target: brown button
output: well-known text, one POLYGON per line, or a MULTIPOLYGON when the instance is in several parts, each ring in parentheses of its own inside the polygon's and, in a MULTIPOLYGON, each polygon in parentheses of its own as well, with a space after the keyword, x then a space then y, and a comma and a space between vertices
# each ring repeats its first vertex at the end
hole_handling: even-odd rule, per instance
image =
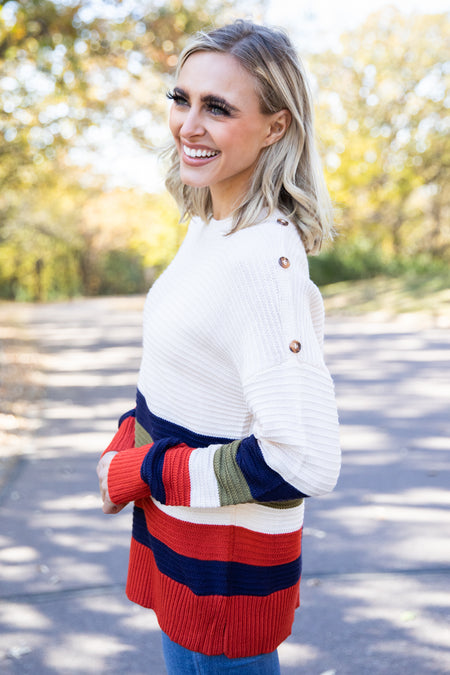
POLYGON ((289 225, 289 222, 287 220, 279 218, 278 220, 277 218, 277 223, 281 224, 281 225, 285 226, 289 225))
POLYGON ((295 340, 290 343, 289 348, 293 353, 298 353, 301 349, 301 343, 298 341, 295 340))
POLYGON ((281 267, 286 268, 290 267, 290 262, 288 258, 284 257, 280 257, 278 262, 281 267))

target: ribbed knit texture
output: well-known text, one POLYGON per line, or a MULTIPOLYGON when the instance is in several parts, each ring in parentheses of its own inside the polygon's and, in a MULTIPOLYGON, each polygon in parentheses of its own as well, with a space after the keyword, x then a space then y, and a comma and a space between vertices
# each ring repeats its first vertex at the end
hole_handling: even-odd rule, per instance
POLYGON ((227 236, 232 221, 213 221, 207 225, 195 218, 174 261, 151 288, 144 311, 144 351, 139 378, 135 418, 126 417, 121 426, 135 424, 135 442, 126 449, 122 436, 116 443, 119 452, 111 463, 108 480, 111 499, 115 502, 136 501, 127 590, 129 598, 156 611, 161 627, 172 639, 187 648, 209 654, 224 653, 231 658, 272 651, 289 635, 298 598, 301 563, 301 532, 303 520, 303 497, 323 494, 334 488, 340 467, 337 417, 333 385, 322 356, 323 308, 320 294, 309 278, 306 254, 295 226, 277 223, 278 214, 262 223, 227 236))
POLYGON ((110 443, 102 454, 101 457, 107 453, 112 451, 117 452, 128 449, 134 445, 135 437, 135 417, 130 415, 122 421, 117 432, 110 443))

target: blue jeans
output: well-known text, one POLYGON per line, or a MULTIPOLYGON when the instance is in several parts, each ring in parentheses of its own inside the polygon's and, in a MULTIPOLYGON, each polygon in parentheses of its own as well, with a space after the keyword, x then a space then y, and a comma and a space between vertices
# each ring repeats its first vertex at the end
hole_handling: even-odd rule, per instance
POLYGON ((191 651, 170 640, 166 634, 162 633, 163 652, 168 675, 232 675, 236 673, 236 675, 280 675, 280 669, 277 651, 256 656, 230 659, 224 655, 218 655, 210 656, 191 651))

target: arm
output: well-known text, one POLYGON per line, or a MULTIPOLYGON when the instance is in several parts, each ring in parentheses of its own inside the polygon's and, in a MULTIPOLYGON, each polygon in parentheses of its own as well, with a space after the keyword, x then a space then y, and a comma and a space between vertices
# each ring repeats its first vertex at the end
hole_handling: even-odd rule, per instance
POLYGON ((215 445, 204 448, 190 448, 169 438, 154 444, 143 457, 141 477, 149 486, 152 495, 161 502, 171 505, 214 507, 239 503, 284 501, 323 494, 332 490, 339 474, 340 462, 337 416, 332 382, 327 370, 296 362, 295 358, 257 376, 246 384, 245 389, 248 405, 254 416, 253 434, 247 438, 222 445, 215 445))
POLYGON ((111 442, 103 452, 101 458, 109 452, 118 452, 131 447, 134 445, 135 429, 135 417, 134 410, 131 410, 120 418, 119 423, 119 427, 111 442))
POLYGON ((320 342, 316 339, 311 322, 309 331, 305 325, 302 332, 302 349, 297 353, 291 352, 286 342, 286 358, 281 362, 261 372, 247 376, 242 384, 247 406, 253 420, 252 435, 227 444, 198 448, 188 447, 175 438, 164 439, 138 449, 131 448, 117 455, 111 464, 109 479, 110 492, 128 500, 136 499, 144 483, 155 498, 162 503, 173 505, 211 507, 256 501, 260 502, 283 501, 324 494, 334 488, 340 468, 340 455, 337 415, 333 384, 322 359, 320 342), (127 476, 127 486, 124 485, 123 476, 127 476))
MULTIPOLYGON (((99 480, 100 491, 103 503, 103 512, 110 514, 117 513, 123 509, 131 499, 127 499, 126 492, 126 487, 121 489, 122 475, 117 483, 116 488, 111 494, 108 483, 108 479, 110 466, 115 456, 133 447, 135 434, 135 422, 134 409, 121 417, 119 421, 119 428, 109 445, 102 454, 99 462, 97 466, 97 473, 99 480)), ((139 498, 139 496, 148 496, 149 492, 148 487, 140 485, 141 490, 135 498, 139 498)))
POLYGON ((323 361, 321 338, 323 306, 317 291, 294 257, 289 269, 279 266, 270 253, 268 263, 258 256, 246 257, 234 276, 236 280, 235 296, 240 298, 222 318, 233 325, 233 331, 225 331, 228 342, 223 344, 224 351, 232 358, 236 372, 240 374, 242 390, 252 424, 250 436, 229 443, 199 448, 188 447, 176 438, 165 438, 151 445, 125 450, 114 457, 109 470, 109 488, 111 496, 120 485, 123 489, 123 476, 127 475, 127 500, 135 499, 145 484, 155 499, 165 504, 198 507, 216 507, 237 503, 284 501, 326 493, 334 488, 340 468, 340 455, 336 406, 332 381, 323 361), (289 349, 293 340, 302 343, 299 350, 289 349))

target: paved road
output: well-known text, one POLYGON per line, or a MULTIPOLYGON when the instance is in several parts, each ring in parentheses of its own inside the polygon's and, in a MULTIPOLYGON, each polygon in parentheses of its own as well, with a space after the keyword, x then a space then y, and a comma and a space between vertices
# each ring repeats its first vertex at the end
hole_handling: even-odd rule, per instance
MULTIPOLYGON (((308 501, 304 542, 304 579, 302 583, 302 608, 297 614, 292 635, 280 649, 283 675, 414 675, 450 673, 450 544, 448 331, 414 324, 389 324, 347 318, 328 322, 327 360, 334 375, 341 415, 344 467, 337 490, 329 496, 308 501)), ((23 444, 23 453, 2 491, 0 505, 0 673, 58 674, 164 675, 158 629, 153 613, 130 604, 124 596, 130 525, 129 509, 112 518, 102 515, 94 467, 100 450, 107 444, 120 413, 132 405, 140 352, 141 298, 97 299, 30 308, 28 328, 38 341, 44 398, 30 410, 37 428, 23 444)))

